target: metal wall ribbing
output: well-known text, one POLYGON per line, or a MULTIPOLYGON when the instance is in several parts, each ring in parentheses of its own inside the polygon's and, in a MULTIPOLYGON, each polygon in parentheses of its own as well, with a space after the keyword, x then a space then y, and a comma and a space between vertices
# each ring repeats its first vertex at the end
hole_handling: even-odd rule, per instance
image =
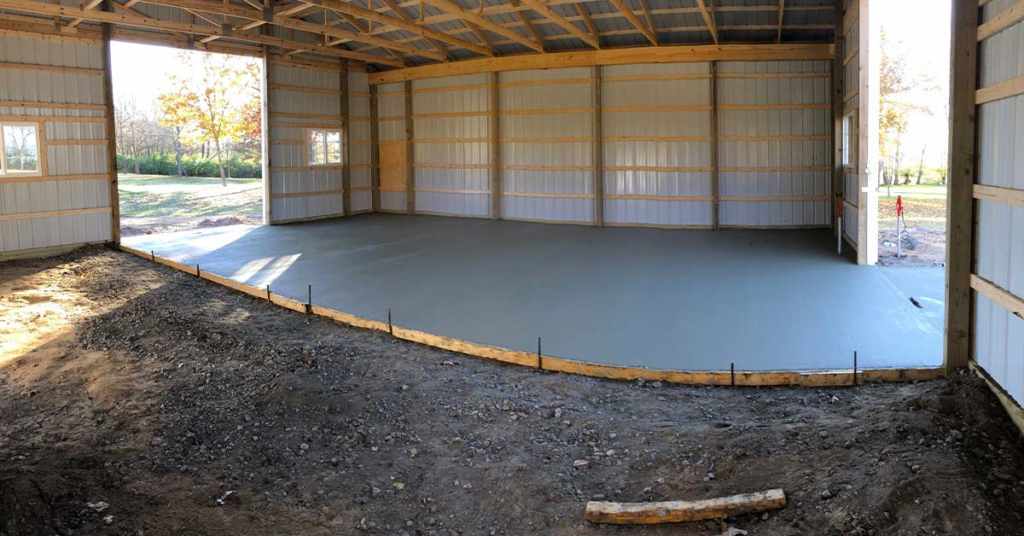
POLYGON ((711 206, 711 114, 710 63, 609 66, 602 69, 602 115, 605 209, 604 216, 606 225, 639 225, 707 227, 712 225, 711 206))
POLYGON ((517 220, 588 223, 593 221, 594 213, 592 129, 594 110, 591 69, 583 68, 504 72, 499 75, 500 127, 503 193, 502 198, 503 218, 517 220))
POLYGON ((352 66, 349 72, 349 123, 347 137, 350 175, 351 205, 351 214, 371 211, 371 156, 372 152, 370 126, 370 95, 367 74, 363 68, 352 66))
POLYGON ((419 80, 413 82, 414 154, 416 213, 467 216, 486 216, 490 213, 489 161, 490 155, 488 139, 489 105, 488 78, 486 74, 419 80))
POLYGON ((720 62, 718 74, 720 215, 721 225, 731 227, 798 227, 829 226, 831 221, 831 147, 830 142, 831 116, 831 63, 823 61, 807 62, 782 61, 778 62, 720 62))
POLYGON ((0 105, 0 116, 7 120, 36 124, 39 130, 41 175, 31 177, 0 177, 0 255, 26 250, 111 240, 110 186, 114 170, 109 169, 104 91, 103 46, 102 41, 3 31, 0 35, 0 105))
POLYGON ((271 157, 270 181, 271 203, 271 224, 343 215, 342 165, 311 166, 309 158, 309 128, 342 129, 340 70, 275 61, 268 64, 270 110, 269 129, 271 157))
MULTIPOLYGON (((978 111, 977 183, 984 186, 1011 189, 1018 192, 1018 201, 981 197, 976 204, 976 259, 975 274, 1019 300, 1024 299, 1024 205, 1019 199, 1024 197, 1024 95, 1017 94, 980 105, 978 111)), ((1024 403, 1024 319, 1010 312, 1005 303, 999 304, 989 292, 975 292, 974 336, 973 351, 975 360, 986 371, 1019 403, 1024 403)), ((1024 23, 1017 24, 982 41, 979 48, 979 88, 988 88, 1024 76, 1024 23)), ((983 7, 982 22, 989 22, 1016 3, 1009 0, 994 0, 983 7)))
POLYGON ((406 188, 408 183, 407 170, 407 134, 406 124, 405 83, 394 83, 377 86, 377 117, 378 123, 380 190, 380 210, 388 212, 406 212, 407 208, 406 188))

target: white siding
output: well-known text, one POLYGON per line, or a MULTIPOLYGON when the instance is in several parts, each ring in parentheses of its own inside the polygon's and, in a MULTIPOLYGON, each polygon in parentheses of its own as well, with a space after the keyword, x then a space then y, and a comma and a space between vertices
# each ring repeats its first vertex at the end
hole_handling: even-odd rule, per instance
POLYGON ((0 256, 25 250, 111 240, 110 185, 111 174, 105 145, 88 143, 107 139, 103 87, 103 50, 101 41, 64 37, 2 32, 0 38, 0 101, 21 101, 25 106, 0 106, 0 116, 36 123, 39 129, 43 175, 38 177, 0 178, 0 256), (22 68, 11 64, 24 64, 59 67, 55 69, 22 68), (60 104, 83 105, 70 107, 53 106, 60 104))
MULTIPOLYGON (((975 273, 1014 295, 1024 298, 1024 206, 987 200, 977 201, 975 246, 976 258, 975 273)), ((978 112, 978 159, 977 182, 983 185, 1024 190, 1024 95, 1013 97, 980 105, 978 112)), ((1015 316, 998 304, 975 291, 974 338, 974 359, 1019 403, 1024 404, 1024 320, 1015 316)), ((980 87, 988 87, 1024 75, 1024 23, 1019 23, 982 42, 979 47, 980 87)), ((1007 0, 995 0, 983 7, 983 20, 988 21, 1013 5, 1007 0)))

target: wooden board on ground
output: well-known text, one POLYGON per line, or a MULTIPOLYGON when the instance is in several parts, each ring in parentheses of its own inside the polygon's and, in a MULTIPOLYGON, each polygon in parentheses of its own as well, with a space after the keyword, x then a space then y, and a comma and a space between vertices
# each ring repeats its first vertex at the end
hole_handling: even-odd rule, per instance
POLYGON ((616 524, 655 524, 688 522, 724 518, 747 513, 752 513, 783 508, 786 504, 785 492, 781 489, 772 489, 767 491, 694 501, 678 501, 635 503, 622 503, 591 501, 586 505, 585 520, 595 523, 616 524))

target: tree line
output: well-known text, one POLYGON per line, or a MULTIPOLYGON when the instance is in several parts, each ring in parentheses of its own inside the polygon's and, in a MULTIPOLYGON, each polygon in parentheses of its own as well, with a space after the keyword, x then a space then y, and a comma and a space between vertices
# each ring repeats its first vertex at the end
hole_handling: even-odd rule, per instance
POLYGON ((115 104, 119 171, 148 174, 190 176, 219 176, 225 185, 227 178, 259 178, 261 174, 261 111, 260 68, 257 63, 220 55, 182 53, 167 81, 159 81, 167 90, 158 95, 154 106, 145 107, 130 99, 123 99, 115 104))

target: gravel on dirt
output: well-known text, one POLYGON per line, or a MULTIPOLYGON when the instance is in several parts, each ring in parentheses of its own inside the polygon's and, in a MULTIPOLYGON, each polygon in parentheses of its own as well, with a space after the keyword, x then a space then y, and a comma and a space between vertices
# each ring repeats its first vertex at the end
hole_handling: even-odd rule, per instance
POLYGON ((503 535, 674 534, 826 535, 1019 534, 1024 522, 1024 451, 1017 432, 983 382, 966 373, 941 381, 828 389, 684 387, 652 382, 613 382, 503 366, 295 313, 125 254, 94 247, 56 258, 0 264, 0 403, 0 535, 275 535, 286 534, 503 535), (638 528, 596 526, 582 520, 585 501, 693 500, 769 489, 784 488, 789 502, 783 510, 714 522, 638 528))

